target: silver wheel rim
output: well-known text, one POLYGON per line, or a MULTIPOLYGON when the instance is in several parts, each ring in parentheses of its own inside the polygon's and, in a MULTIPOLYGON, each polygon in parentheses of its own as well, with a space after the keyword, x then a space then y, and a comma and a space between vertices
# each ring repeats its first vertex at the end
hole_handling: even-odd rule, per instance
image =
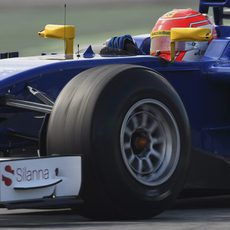
POLYGON ((174 117, 167 106, 158 100, 150 99, 144 99, 137 102, 128 110, 122 123, 120 134, 120 142, 122 157, 126 167, 133 177, 139 182, 145 185, 152 186, 157 186, 167 181, 172 175, 175 170, 179 160, 180 150, 180 136, 178 127, 174 117))

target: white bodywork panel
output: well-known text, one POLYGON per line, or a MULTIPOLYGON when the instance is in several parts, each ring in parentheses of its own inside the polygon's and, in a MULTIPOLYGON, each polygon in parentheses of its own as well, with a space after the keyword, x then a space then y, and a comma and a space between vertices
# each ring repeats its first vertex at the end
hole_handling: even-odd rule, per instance
POLYGON ((39 158, 29 159, 9 160, 5 160, 0 162, 0 173, 1 177, 0 190, 0 202, 6 202, 25 201, 37 199, 41 199, 47 197, 60 197, 77 196, 79 193, 81 185, 81 156, 63 156, 61 157, 55 157, 39 158))

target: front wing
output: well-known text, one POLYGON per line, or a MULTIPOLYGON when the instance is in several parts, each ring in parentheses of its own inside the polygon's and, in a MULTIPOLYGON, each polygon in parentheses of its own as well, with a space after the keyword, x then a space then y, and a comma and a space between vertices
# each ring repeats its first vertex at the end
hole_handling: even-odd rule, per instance
POLYGON ((9 203, 37 200, 41 200, 47 198, 56 199, 54 198, 78 197, 81 185, 81 156, 61 156, 56 157, 49 157, 28 159, 0 160, 0 167, 1 180, 0 185, 0 204, 9 203))

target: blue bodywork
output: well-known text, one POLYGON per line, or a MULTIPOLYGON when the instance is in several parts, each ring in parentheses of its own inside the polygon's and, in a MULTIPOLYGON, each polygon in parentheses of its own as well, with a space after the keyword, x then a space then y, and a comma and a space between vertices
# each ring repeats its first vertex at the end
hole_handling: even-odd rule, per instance
MULTIPOLYGON (((2 103, 0 110, 0 151, 5 152, 11 151, 12 149, 23 148, 39 142, 39 136, 44 119, 44 114, 37 112, 15 107, 4 105, 5 98, 11 98, 19 100, 42 103, 28 91, 28 86, 40 91, 44 95, 54 102, 61 91, 68 81, 83 71, 96 66, 112 64, 132 64, 144 66, 152 69, 158 72, 169 81, 181 97, 187 112, 191 127, 193 148, 206 152, 213 155, 230 158, 230 102, 230 27, 221 25, 217 25, 218 38, 213 40, 210 44, 205 54, 199 61, 193 62, 168 62, 158 57, 149 56, 150 37, 147 35, 138 36, 134 38, 138 46, 146 55, 129 56, 115 56, 103 57, 97 54, 95 56, 90 47, 85 55, 81 54, 72 60, 63 60, 57 55, 21 58, 0 59, 0 95, 2 103)), ((200 9, 207 11, 209 6, 222 7, 223 5, 229 7, 230 1, 217 1, 213 2, 201 0, 200 9)))

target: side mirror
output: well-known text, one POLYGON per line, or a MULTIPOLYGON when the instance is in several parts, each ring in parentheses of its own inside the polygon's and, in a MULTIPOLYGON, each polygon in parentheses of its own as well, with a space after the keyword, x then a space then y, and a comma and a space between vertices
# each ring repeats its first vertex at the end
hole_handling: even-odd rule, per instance
POLYGON ((183 42, 190 41, 210 41, 212 38, 212 34, 210 29, 208 28, 172 28, 171 31, 170 36, 171 44, 170 42, 171 50, 171 61, 174 61, 175 57, 175 42, 185 41, 183 42))
POLYGON ((66 59, 72 59, 73 57, 73 50, 75 34, 75 27, 72 25, 57 25, 49 24, 47 25, 46 25, 43 31, 38 32, 39 36, 43 37, 44 38, 50 38, 63 39, 65 42, 65 55, 66 59))

